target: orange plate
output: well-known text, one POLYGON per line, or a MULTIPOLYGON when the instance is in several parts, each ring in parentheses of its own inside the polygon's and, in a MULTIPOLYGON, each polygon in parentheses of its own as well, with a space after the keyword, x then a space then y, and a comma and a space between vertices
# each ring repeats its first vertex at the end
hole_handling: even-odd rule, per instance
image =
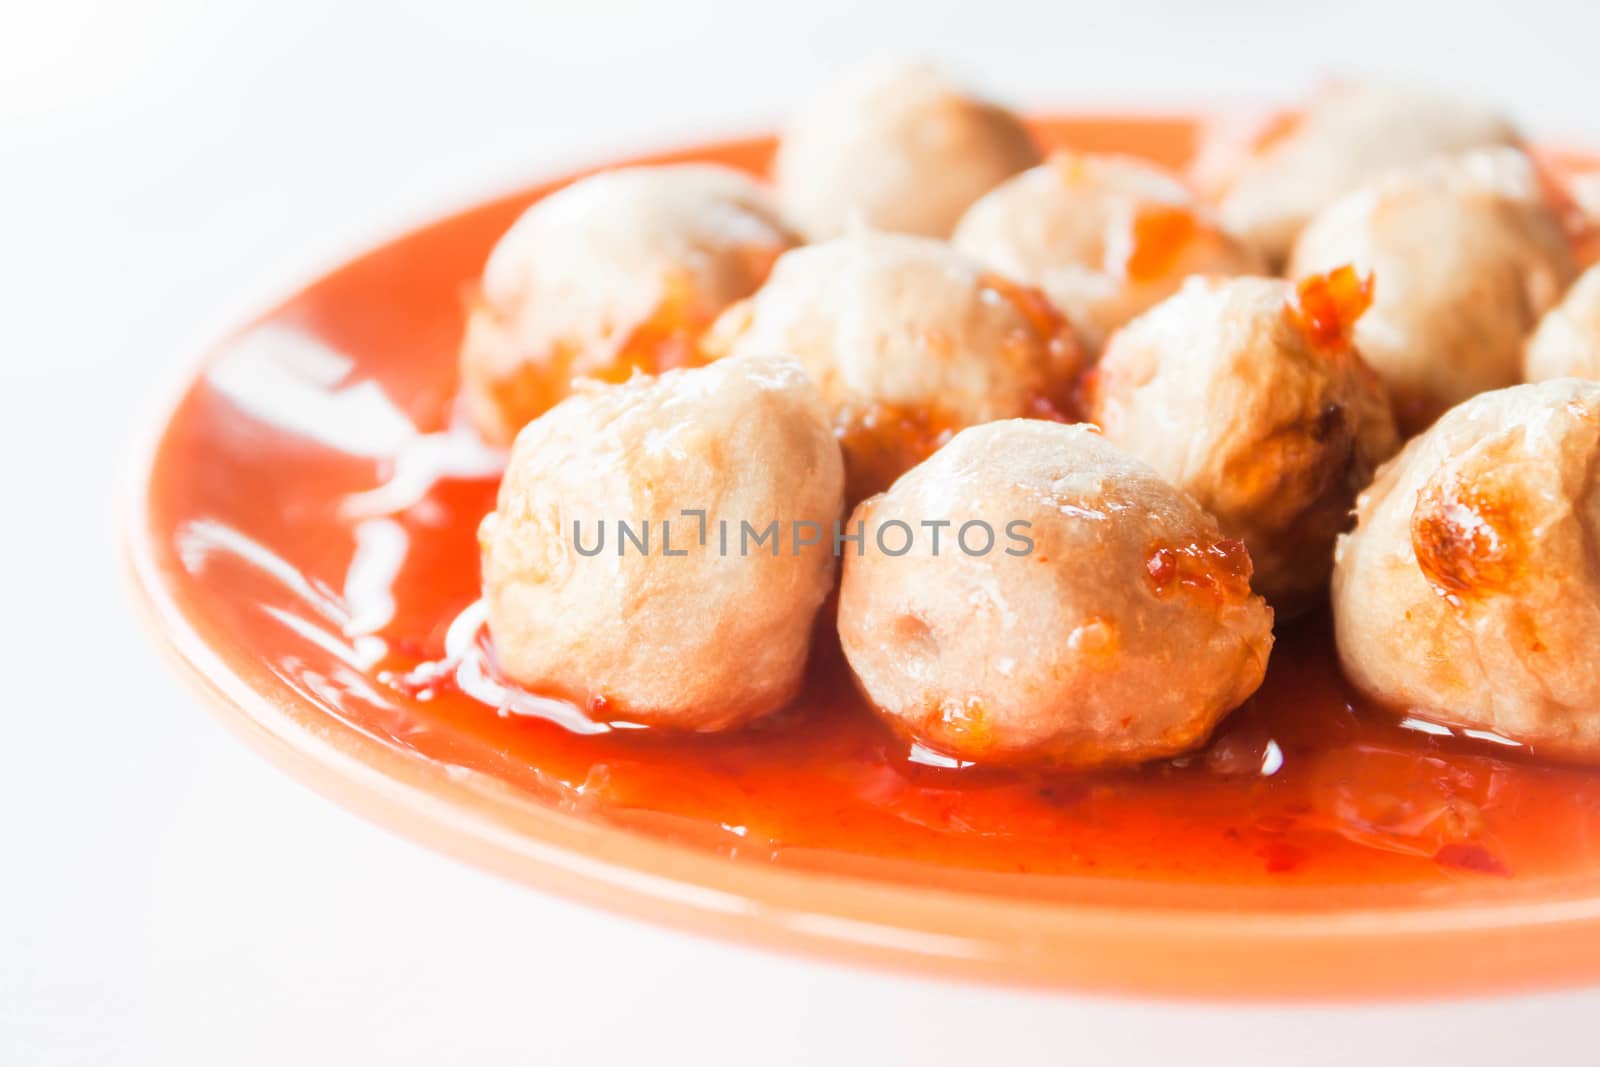
MULTIPOLYGON (((944 771, 915 765, 863 709, 824 648, 801 706, 735 738, 669 739, 629 730, 582 737, 542 719, 500 715, 427 669, 442 654, 448 624, 476 595, 475 522, 491 503, 495 477, 484 469, 429 483, 416 506, 354 518, 350 503, 395 473, 425 469, 441 436, 415 441, 411 427, 443 428, 450 410, 466 290, 495 240, 528 203, 560 182, 487 203, 408 234, 321 279, 220 344, 170 415, 144 464, 127 541, 133 578, 152 631, 221 717, 291 774, 390 828, 471 863, 584 901, 708 933, 848 960, 953 976, 1164 995, 1365 998, 1548 987, 1600 979, 1600 775, 1397 725, 1343 690, 1322 619, 1286 627, 1266 686, 1195 759, 1117 774, 1071 778, 944 771)), ((1189 157, 1197 126, 1191 119, 1077 117, 1036 123, 1043 142, 1141 154, 1176 167, 1189 157)), ((756 138, 632 161, 712 160, 763 171, 773 144, 756 138)))

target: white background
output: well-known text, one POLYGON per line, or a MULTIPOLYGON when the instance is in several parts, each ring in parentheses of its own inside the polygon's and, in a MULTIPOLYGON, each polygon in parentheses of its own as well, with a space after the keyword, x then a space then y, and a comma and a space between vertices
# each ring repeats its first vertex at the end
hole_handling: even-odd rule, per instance
POLYGON ((290 782, 221 731, 172 680, 136 629, 118 576, 114 515, 134 431, 209 337, 342 255, 431 213, 611 151, 768 124, 791 98, 850 58, 871 51, 928 52, 1024 104, 1178 107, 1285 97, 1330 71, 1387 73, 1501 100, 1535 132, 1600 142, 1596 86, 1600 9, 1590 3, 1219 0, 853 4, 831 0, 755 3, 438 4, 168 0, 126 5, 0 0, 0 705, 0 1063, 406 1063, 817 1062, 1346 1063, 1575 1062, 1589 1048, 1600 995, 1581 993, 1485 1003, 1335 1010, 1145 1004, 945 986, 781 958, 696 940, 591 912, 465 869, 370 827, 290 782))

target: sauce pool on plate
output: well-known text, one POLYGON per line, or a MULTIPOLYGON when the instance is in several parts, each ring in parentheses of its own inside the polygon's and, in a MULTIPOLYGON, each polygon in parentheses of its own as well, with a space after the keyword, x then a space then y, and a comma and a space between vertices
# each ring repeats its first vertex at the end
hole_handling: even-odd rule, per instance
POLYGON ((1543 762, 1494 737, 1467 738, 1419 721, 1401 722, 1363 706, 1341 681, 1325 617, 1283 626, 1264 687, 1198 753, 1124 772, 1009 772, 972 767, 908 746, 884 728, 855 692, 824 617, 806 691, 792 708, 730 735, 687 735, 593 723, 576 709, 501 688, 474 612, 479 581, 476 528, 497 490, 498 456, 459 431, 416 432, 412 423, 444 427, 449 394, 390 380, 391 364, 271 326, 241 339, 181 405, 157 473, 154 509, 186 574, 210 590, 231 634, 268 653, 272 670, 303 695, 362 731, 435 760, 491 774, 562 808, 719 851, 776 863, 826 864, 828 854, 851 853, 986 871, 1222 884, 1324 885, 1556 877, 1581 874, 1600 856, 1600 776, 1580 767, 1543 762))

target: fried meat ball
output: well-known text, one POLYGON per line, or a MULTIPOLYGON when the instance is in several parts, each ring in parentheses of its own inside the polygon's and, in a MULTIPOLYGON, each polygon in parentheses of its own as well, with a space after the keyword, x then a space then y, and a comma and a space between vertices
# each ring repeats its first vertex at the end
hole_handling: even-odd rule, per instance
POLYGON ((793 360, 737 359, 612 386, 589 382, 518 434, 496 505, 479 530, 490 633, 504 674, 534 691, 571 700, 594 717, 700 731, 727 729, 775 710, 791 700, 801 685, 815 613, 833 587, 832 532, 842 510, 842 462, 819 396, 793 360), (741 551, 744 521, 761 534, 776 521, 778 538, 741 551), (718 518, 736 528, 724 547, 718 518), (636 540, 626 539, 618 523, 627 522, 636 540), (643 523, 649 552, 636 541, 643 523))
POLYGON ((1502 116, 1469 103, 1417 90, 1361 83, 1338 83, 1318 92, 1301 112, 1281 116, 1252 130, 1237 124, 1219 126, 1201 147, 1192 174, 1198 186, 1215 198, 1223 225, 1252 243, 1273 262, 1282 262, 1300 229, 1327 204, 1394 169, 1410 166, 1436 156, 1457 154, 1480 147, 1518 144, 1518 134, 1502 116))
POLYGON ((1576 272, 1571 250, 1558 218, 1544 198, 1529 158, 1514 149, 1489 149, 1395 173, 1328 206, 1300 235, 1291 258, 1290 275, 1299 278, 1349 264, 1375 277, 1375 303, 1356 327, 1356 345, 1389 389, 1400 428, 1407 435, 1419 432, 1448 408, 1478 393, 1520 381, 1523 341, 1540 317, 1559 297, 1576 272))
POLYGON ((794 355, 821 389, 845 452, 848 498, 853 502, 882 489, 964 426, 1005 418, 1052 412, 1064 406, 1082 360, 1069 326, 1038 293, 989 274, 943 241, 905 235, 862 233, 794 250, 779 259, 767 284, 752 298, 730 308, 706 336, 708 354, 794 355))
POLYGON ((1558 305, 1545 314, 1525 347, 1523 368, 1525 381, 1537 382, 1560 377, 1600 378, 1600 264, 1587 269, 1572 286, 1558 305))
POLYGON ((1043 164, 1011 178, 978 200, 961 218, 952 243, 996 271, 1041 289, 1068 317, 1088 350, 1098 351, 1111 331, 1175 291, 1187 275, 1263 273, 1264 265, 1254 251, 1223 231, 1181 182, 1155 166, 1129 157, 1057 152, 1043 164))
POLYGON ((782 210, 812 241, 842 235, 853 223, 883 230, 946 237, 968 205, 1006 178, 1039 162, 1039 152, 1021 122, 1007 110, 970 96, 927 62, 878 60, 852 71, 796 113, 782 134, 774 164, 774 177, 782 210))
POLYGON ((1009 419, 962 431, 941 451, 855 510, 846 532, 862 525, 862 554, 845 545, 838 622, 844 652, 864 693, 894 729, 939 752, 980 763, 1091 766, 1127 764, 1181 753, 1204 742, 1220 719, 1254 692, 1263 678, 1272 642, 1272 610, 1249 590, 1250 558, 1242 543, 1225 538, 1197 503, 1086 426, 1009 419))
POLYGON ((1215 516, 1223 532, 1246 543, 1255 568, 1253 585, 1283 615, 1302 610, 1324 594, 1336 535, 1348 527, 1350 507, 1379 464, 1397 450, 1399 442, 1387 397, 1373 372, 1363 364, 1349 337, 1371 289, 1348 268, 1293 286, 1276 278, 1192 279, 1179 292, 1113 335, 1089 387, 1089 417, 1103 429, 1107 440, 1137 456, 1215 516))
POLYGON ((1358 504, 1358 526, 1339 541, 1333 581, 1333 603, 1339 655, 1348 678, 1361 692, 1396 711, 1461 727, 1488 730, 1551 755, 1600 761, 1600 556, 1600 382, 1566 378, 1485 393, 1451 410, 1383 469, 1358 504))
POLYGON ((501 239, 488 260, 461 350, 462 390, 467 412, 484 438, 507 444, 522 426, 566 395, 574 377, 622 382, 636 370, 654 372, 691 363, 698 335, 726 305, 756 290, 778 256, 796 243, 761 185, 742 173, 715 165, 686 164, 618 169, 588 177, 533 204, 501 239))

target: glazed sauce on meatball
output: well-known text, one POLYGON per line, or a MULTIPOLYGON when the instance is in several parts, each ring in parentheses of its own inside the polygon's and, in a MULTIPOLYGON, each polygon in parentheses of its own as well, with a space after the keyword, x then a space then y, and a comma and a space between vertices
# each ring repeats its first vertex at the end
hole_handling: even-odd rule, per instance
MULTIPOLYGON (((713 316, 700 306, 689 278, 668 272, 662 279, 663 289, 660 300, 648 316, 618 331, 612 340, 612 356, 604 365, 590 367, 580 376, 613 384, 628 381, 635 373, 654 374, 707 361, 700 349, 700 339, 713 316)), ((496 408, 506 412, 542 413, 568 396, 574 377, 579 377, 580 351, 571 345, 558 343, 538 353, 538 359, 524 360, 497 377, 484 379, 483 389, 496 408)), ((478 328, 498 331, 512 328, 496 321, 479 295, 474 294, 469 302, 482 313, 478 328)))
MULTIPOLYGON (((889 487, 898 476, 930 456, 966 425, 963 420, 934 404, 875 403, 846 406, 835 415, 835 433, 847 453, 847 500, 853 504, 889 487)), ((1058 389, 1041 389, 1027 400, 1026 416, 1061 422, 1078 421, 1079 406, 1074 394, 1077 376, 1071 372, 1082 365, 1082 354, 1068 321, 1039 290, 987 272, 981 281, 983 299, 1004 301, 1017 311, 1023 322, 1006 341, 1028 352, 1043 343, 1051 365, 1061 370, 1058 389)), ((951 345, 951 339, 942 333, 925 337, 924 344, 935 348, 951 345)))
POLYGON ((1174 269, 1185 248, 1199 235, 1200 230, 1193 212, 1182 206, 1151 203, 1140 206, 1130 221, 1130 243, 1127 257, 1122 266, 1122 274, 1131 282, 1151 282, 1167 277, 1174 269))
POLYGON ((1038 402, 1054 411, 1066 411, 1069 405, 1071 382, 1083 364, 1083 355, 1075 333, 1067 319, 1039 289, 1021 284, 995 273, 984 273, 981 279, 984 293, 1010 304, 1026 322, 1026 330, 1032 336, 1017 336, 1013 342, 1027 351, 1042 341, 1048 354, 1050 364, 1059 370, 1062 383, 1059 393, 1039 396, 1038 402))
POLYGON ((1236 539, 1225 539, 1208 544, 1153 545, 1144 564, 1152 588, 1159 598, 1185 591, 1206 595, 1218 601, 1241 601, 1248 597, 1253 566, 1244 542, 1236 539))
POLYGON ((951 438, 962 426, 959 420, 932 406, 880 403, 873 403, 846 408, 838 413, 835 422, 835 433, 847 455, 846 498, 853 503, 886 489, 899 475, 928 457, 951 438))
POLYGON ((1346 265, 1326 273, 1310 275, 1298 283, 1288 312, 1317 349, 1327 352, 1343 352, 1350 348, 1356 323, 1372 304, 1374 280, 1371 275, 1360 275, 1353 267, 1346 265))
POLYGON ((693 365, 699 361, 698 340, 713 317, 701 306, 688 279, 678 274, 670 274, 665 277, 662 298, 652 314, 629 329, 619 340, 619 355, 614 368, 603 380, 617 382, 627 380, 635 372, 658 374, 668 370, 693 365))
POLYGON ((1515 577, 1517 552, 1509 543, 1512 523, 1499 503, 1464 486, 1455 486, 1452 493, 1433 487, 1412 521, 1412 545, 1421 571, 1436 590, 1454 602, 1478 593, 1504 591, 1515 577))
MULTIPOLYGON (((1032 896, 1073 897, 1087 878, 1313 891, 1332 887, 1398 885, 1432 896, 1466 885, 1479 897, 1542 881, 1580 876, 1600 866, 1600 775, 1502 742, 1377 712, 1343 683, 1323 612, 1280 627, 1265 685, 1197 752, 1130 770, 1090 774, 986 770, 916 749, 886 729, 854 690, 825 616, 806 687, 791 708, 730 734, 691 736, 607 724, 563 703, 467 683, 458 636, 479 595, 477 524, 493 505, 498 477, 449 426, 456 387, 452 358, 462 325, 455 294, 523 204, 505 201, 417 235, 337 271, 275 313, 273 323, 237 337, 179 405, 155 462, 149 517, 161 563, 174 574, 174 595, 211 645, 256 657, 253 685, 318 705, 367 737, 456 770, 488 776, 540 803, 750 862, 873 873, 931 885, 946 871, 981 872, 1032 896), (326 440, 306 430, 306 401, 349 414, 326 440), (230 392, 224 368, 295 388, 230 392), (336 380, 298 376, 310 358, 349 364, 336 380), (378 302, 390 315, 353 317, 342 310, 378 302)), ((1178 581, 1184 565, 1156 555, 1151 581, 1178 581)), ((474 639, 465 652, 488 671, 493 651, 474 639)))

